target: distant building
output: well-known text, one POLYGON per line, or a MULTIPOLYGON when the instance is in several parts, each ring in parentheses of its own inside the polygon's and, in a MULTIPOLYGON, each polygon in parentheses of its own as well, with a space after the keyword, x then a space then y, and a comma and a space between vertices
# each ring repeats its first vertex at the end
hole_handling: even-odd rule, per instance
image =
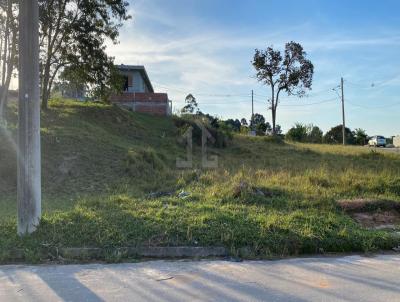
POLYGON ((393 145, 396 147, 400 148, 400 134, 399 136, 395 136, 393 139, 393 145))
POLYGON ((172 106, 167 94, 165 93, 155 93, 152 85, 144 66, 130 65, 118 65, 117 68, 124 78, 123 89, 123 93, 112 95, 109 99, 111 103, 117 104, 121 106, 126 107, 136 112, 148 113, 151 114, 165 116, 172 114, 172 106))

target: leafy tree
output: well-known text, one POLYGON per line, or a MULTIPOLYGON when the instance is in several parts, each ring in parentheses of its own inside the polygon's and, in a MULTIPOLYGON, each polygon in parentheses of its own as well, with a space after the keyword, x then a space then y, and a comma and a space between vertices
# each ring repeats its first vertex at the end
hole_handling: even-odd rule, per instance
POLYGON ((311 124, 310 125, 306 125, 301 123, 296 123, 287 133, 286 135, 286 139, 293 141, 301 142, 316 143, 321 143, 323 138, 323 134, 322 130, 318 127, 311 124))
POLYGON ((306 59, 306 53, 301 45, 292 41, 285 45, 285 49, 283 55, 279 50, 275 50, 269 46, 265 51, 256 49, 252 63, 257 72, 256 76, 259 81, 271 87, 271 99, 268 100, 272 114, 272 132, 276 135, 276 122, 277 110, 280 95, 283 91, 289 95, 295 95, 301 97, 305 95, 307 89, 311 89, 314 69, 313 65, 310 61, 306 59))
POLYGON ((265 117, 263 115, 256 113, 256 115, 255 113, 251 122, 251 124, 256 125, 261 124, 265 124, 265 117))
POLYGON ((199 112, 197 115, 201 117, 204 120, 208 121, 209 125, 214 128, 219 128, 220 122, 219 118, 215 116, 213 116, 209 114, 205 114, 200 111, 199 112))
POLYGON ((250 127, 256 131, 257 135, 265 135, 266 132, 268 127, 267 128, 267 124, 263 115, 256 113, 256 115, 255 113, 251 122, 250 127))
POLYGON ((305 142, 307 139, 307 126, 300 123, 296 123, 294 127, 290 128, 286 135, 286 139, 287 139, 291 141, 301 142, 305 142))
POLYGON ((40 20, 41 74, 42 108, 46 109, 51 90, 54 82, 63 70, 67 71, 64 75, 72 75, 81 82, 86 84, 88 89, 95 96, 103 96, 110 90, 114 89, 117 85, 112 83, 117 79, 113 69, 113 59, 106 54, 106 39, 116 44, 121 23, 130 18, 128 14, 128 7, 129 3, 123 0, 96 0, 92 1, 82 0, 39 0, 40 20))
POLYGON ((242 126, 247 127, 248 126, 248 122, 247 122, 246 118, 242 118, 241 121, 240 120, 242 126))
POLYGON ((283 131, 282 130, 282 129, 280 125, 276 125, 275 130, 275 134, 277 135, 281 135, 283 131))
POLYGON ((241 128, 241 123, 238 119, 232 120, 234 119, 229 119, 225 121, 225 124, 231 129, 236 132, 239 132, 241 128))
POLYGON ((310 125, 307 135, 307 141, 311 143, 322 143, 323 141, 323 132, 320 128, 316 126, 310 125))
POLYGON ((368 140, 368 136, 365 130, 364 130, 360 128, 356 128, 353 133, 356 145, 364 145, 366 144, 368 140))
MULTIPOLYGON (((342 125, 339 125, 332 128, 326 133, 324 137, 324 141, 325 143, 336 144, 341 144, 343 140, 342 127, 342 125)), ((349 144, 354 144, 355 142, 354 134, 353 133, 350 129, 346 127, 345 129, 346 141, 349 144)))
POLYGON ((185 106, 181 109, 181 113, 184 114, 201 114, 200 110, 199 109, 198 104, 196 99, 192 94, 188 94, 185 99, 185 106))

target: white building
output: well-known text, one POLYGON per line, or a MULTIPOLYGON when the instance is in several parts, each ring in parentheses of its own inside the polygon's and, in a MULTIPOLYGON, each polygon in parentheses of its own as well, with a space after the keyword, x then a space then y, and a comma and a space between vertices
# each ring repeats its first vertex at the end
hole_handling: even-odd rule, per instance
POLYGON ((400 135, 398 136, 397 136, 393 138, 393 142, 394 146, 400 148, 400 135))

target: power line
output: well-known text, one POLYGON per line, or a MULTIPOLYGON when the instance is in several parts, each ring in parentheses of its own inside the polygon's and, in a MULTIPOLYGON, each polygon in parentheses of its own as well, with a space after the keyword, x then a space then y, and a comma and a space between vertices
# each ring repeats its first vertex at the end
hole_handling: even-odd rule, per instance
POLYGON ((389 83, 395 79, 399 79, 399 75, 396 75, 389 79, 377 81, 372 81, 370 85, 369 86, 365 85, 365 81, 364 83, 356 83, 351 81, 345 80, 345 82, 353 86, 360 87, 358 88, 365 89, 378 89, 383 88, 384 85, 389 83))
MULTIPOLYGON (((337 101, 337 97, 333 98, 317 102, 312 103, 294 104, 281 104, 278 106, 283 107, 304 107, 318 105, 332 102, 337 101)), ((250 102, 247 100, 234 100, 236 101, 218 102, 205 102, 207 103, 202 102, 198 102, 200 106, 201 105, 228 105, 246 103, 250 102)), ((253 102, 256 103, 261 104, 268 105, 268 103, 264 101, 261 101, 253 99, 253 102)))
MULTIPOLYGON (((219 97, 223 98, 236 97, 250 97, 251 95, 252 94, 246 93, 240 93, 236 94, 232 93, 197 93, 193 92, 194 95, 197 96, 219 97)), ((156 85, 164 89, 171 90, 173 90, 184 94, 188 94, 190 92, 179 89, 162 85, 156 83, 156 85)))
POLYGON ((348 101, 347 101, 350 105, 361 108, 366 109, 376 109, 389 108, 397 106, 400 106, 400 102, 398 102, 390 104, 379 106, 367 106, 358 104, 348 101))
MULTIPOLYGON (((330 88, 325 88, 320 90, 314 91, 311 90, 310 94, 307 95, 307 97, 315 97, 317 95, 321 95, 319 94, 327 92, 331 90, 330 88)), ((259 94, 255 93, 256 97, 257 96, 268 98, 270 97, 269 95, 259 94)), ((298 96, 294 95, 288 95, 290 96, 285 96, 285 98, 298 98, 298 96)))
MULTIPOLYGON (((317 102, 309 103, 291 104, 282 104, 281 101, 279 106, 288 107, 295 107, 310 106, 322 104, 330 102, 337 101, 338 98, 336 97, 317 102)), ((268 104, 264 101, 256 100, 253 102, 259 103, 268 104)))
MULTIPOLYGON (((221 98, 242 97, 251 97, 252 95, 252 94, 246 93, 201 93, 193 92, 194 95, 197 96, 217 97, 221 98)), ((155 83, 158 86, 164 89, 176 91, 187 95, 188 91, 184 91, 184 90, 155 83)), ((282 97, 282 99, 286 100, 291 97, 294 101, 299 99, 299 97, 295 95, 292 95, 288 96, 282 97)), ((270 96, 265 95, 256 93, 253 92, 253 98, 254 97, 269 98, 270 96)), ((308 98, 308 96, 313 97, 317 94, 328 91, 329 90, 325 89, 312 94, 313 95, 307 95, 308 98)))
POLYGON ((289 104, 291 105, 282 104, 279 106, 284 107, 297 107, 310 106, 322 104, 332 102, 337 101, 337 97, 318 102, 311 103, 299 104, 289 104))
POLYGON ((235 101, 219 102, 211 102, 207 103, 206 101, 206 103, 199 101, 198 104, 201 105, 227 105, 243 103, 247 103, 250 101, 246 100, 233 100, 235 101))
POLYGON ((348 85, 349 84, 352 86, 359 87, 357 88, 364 89, 373 89, 375 88, 375 84, 372 83, 370 86, 366 86, 363 84, 358 84, 351 82, 347 80, 345 81, 348 85))

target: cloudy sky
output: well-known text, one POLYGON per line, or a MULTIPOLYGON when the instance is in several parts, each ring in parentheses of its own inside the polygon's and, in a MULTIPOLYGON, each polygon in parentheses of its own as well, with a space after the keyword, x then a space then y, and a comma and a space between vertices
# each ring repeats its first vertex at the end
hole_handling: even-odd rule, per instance
POLYGON ((270 93, 270 89, 258 83, 254 76, 254 70, 250 63, 255 49, 272 45, 281 50, 285 43, 292 40, 302 44, 315 66, 315 72, 312 90, 307 98, 284 97, 278 111, 278 122, 286 130, 296 122, 312 123, 319 126, 324 130, 341 123, 341 108, 338 95, 331 89, 339 85, 342 75, 345 80, 347 125, 352 128, 365 128, 370 135, 376 134, 391 135, 400 134, 400 20, 399 16, 400 2, 393 0, 374 1, 370 0, 336 1, 305 0, 301 1, 255 0, 133 0, 130 6, 131 19, 121 29, 120 44, 108 46, 108 53, 115 57, 116 63, 145 65, 156 91, 168 93, 176 108, 181 108, 188 92, 194 94, 200 105, 200 110, 225 118, 249 118, 251 114, 251 90, 255 91, 255 111, 263 114, 270 121, 270 114, 266 101, 270 93))

